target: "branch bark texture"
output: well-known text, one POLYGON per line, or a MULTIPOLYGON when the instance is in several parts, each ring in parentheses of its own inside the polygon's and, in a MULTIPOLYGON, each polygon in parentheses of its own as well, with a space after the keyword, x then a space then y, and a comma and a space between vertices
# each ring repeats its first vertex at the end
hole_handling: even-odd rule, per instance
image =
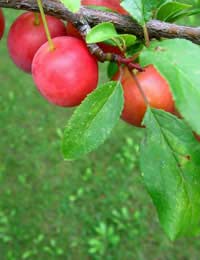
MULTIPOLYGON (((71 12, 63 6, 63 4, 58 1, 54 0, 43 0, 43 4, 45 13, 69 21, 77 27, 83 29, 82 33, 83 35, 87 33, 87 26, 84 32, 84 23, 85 19, 91 27, 92 26, 102 22, 112 22, 115 26, 118 31, 122 33, 130 33, 135 35, 142 40, 144 36, 142 27, 135 21, 131 17, 109 12, 105 12, 84 7, 81 8, 79 12, 75 14, 71 12)), ((192 27, 182 26, 165 22, 161 22, 157 20, 152 20, 147 23, 147 27, 149 34, 150 38, 154 38, 158 39, 163 38, 183 38, 191 41, 195 43, 200 45, 200 27, 192 27)), ((30 11, 38 11, 37 1, 33 0, 0 0, 0 7, 18 9, 30 11)))

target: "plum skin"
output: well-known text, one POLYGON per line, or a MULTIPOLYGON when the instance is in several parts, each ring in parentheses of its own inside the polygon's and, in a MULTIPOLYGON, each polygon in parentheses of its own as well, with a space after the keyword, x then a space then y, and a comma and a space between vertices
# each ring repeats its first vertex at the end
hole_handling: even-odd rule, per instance
MULTIPOLYGON (((138 72, 136 75, 139 83, 148 101, 150 106, 155 108, 164 110, 168 112, 174 113, 175 110, 173 98, 170 89, 169 85, 165 78, 157 71, 155 67, 151 64, 144 68, 144 72, 138 72)), ((123 74, 121 82, 122 82, 122 86, 124 91, 124 108, 122 113, 121 118, 128 123, 141 128, 142 121, 147 108, 144 100, 131 74, 125 66, 123 69, 123 74)), ((114 75, 113 79, 116 80, 119 78, 119 71, 114 75)))
POLYGON ((114 11, 120 14, 128 14, 125 9, 123 9, 120 5, 120 0, 83 0, 81 1, 82 5, 91 5, 102 6, 112 10, 113 11, 114 11))
POLYGON ((33 60, 32 67, 32 71, 33 79, 40 93, 50 102, 58 106, 69 107, 79 105, 84 98, 92 91, 96 88, 98 81, 98 65, 96 60, 89 52, 85 43, 77 38, 66 36, 57 37, 52 40, 55 47, 54 51, 50 51, 48 43, 46 43, 40 47, 33 60))
POLYGON ((5 27, 5 20, 2 9, 0 9, 0 39, 1 39, 4 33, 5 27))
MULTIPOLYGON (((39 15, 39 21, 40 21, 39 25, 35 25, 35 18, 34 13, 30 12, 25 12, 16 19, 12 25, 9 31, 7 43, 8 48, 10 56, 14 63, 22 70, 28 73, 31 73, 31 67, 33 58, 38 49, 47 41, 47 39, 42 21, 39 15)), ((66 35, 66 31, 64 23, 60 20, 52 16, 46 15, 46 17, 50 33, 52 38, 54 37, 66 35)))

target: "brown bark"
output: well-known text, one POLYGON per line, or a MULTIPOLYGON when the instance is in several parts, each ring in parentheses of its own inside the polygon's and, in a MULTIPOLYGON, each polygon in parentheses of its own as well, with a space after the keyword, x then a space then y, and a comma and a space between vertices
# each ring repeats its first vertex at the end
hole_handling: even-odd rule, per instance
MULTIPOLYGON (((78 13, 74 14, 65 8, 61 2, 57 1, 47 0, 43 0, 43 4, 45 12, 46 13, 71 22, 78 28, 83 29, 82 34, 84 35, 87 31, 88 28, 87 25, 84 32, 84 24, 86 20, 91 26, 103 22, 109 21, 113 23, 118 31, 122 33, 129 33, 133 34, 142 39, 144 36, 142 27, 135 21, 130 17, 108 12, 101 11, 82 7, 78 13)), ((166 38, 182 38, 187 39, 197 44, 200 44, 200 27, 190 27, 173 24, 162 22, 156 20, 152 20, 147 23, 147 27, 149 34, 150 38, 154 38, 159 39, 163 37, 166 38)), ((38 11, 37 4, 35 0, 0 0, 0 7, 26 10, 33 11, 38 11)))

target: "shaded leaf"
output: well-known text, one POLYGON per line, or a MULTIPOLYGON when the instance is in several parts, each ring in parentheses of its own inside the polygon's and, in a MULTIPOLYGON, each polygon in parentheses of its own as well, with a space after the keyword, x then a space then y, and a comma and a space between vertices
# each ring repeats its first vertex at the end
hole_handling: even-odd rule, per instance
POLYGON ((165 2, 167 1, 165 0, 153 0, 149 1, 145 0, 124 0, 121 4, 121 5, 140 25, 144 26, 146 22, 152 18, 154 14, 157 7, 158 7, 165 2))
POLYGON ((173 22, 181 18, 189 16, 196 15, 200 13, 200 8, 193 8, 193 9, 182 11, 174 15, 170 18, 170 21, 173 22))
MULTIPOLYGON (((178 2, 170 2, 163 4, 158 10, 156 16, 157 19, 160 20, 168 22, 170 22, 174 21, 174 17, 176 17, 181 14, 180 13, 186 9, 188 9, 192 7, 191 5, 186 4, 178 2)), ((187 12, 188 11, 184 12, 187 13, 187 12)))

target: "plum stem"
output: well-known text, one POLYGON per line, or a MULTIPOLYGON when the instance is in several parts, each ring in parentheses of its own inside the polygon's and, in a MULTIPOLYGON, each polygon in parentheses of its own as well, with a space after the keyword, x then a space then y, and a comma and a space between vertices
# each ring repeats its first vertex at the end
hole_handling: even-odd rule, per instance
POLYGON ((146 24, 145 24, 143 28, 144 35, 145 45, 147 48, 150 46, 150 39, 148 30, 146 24))
POLYGON ((35 17, 34 21, 34 25, 38 26, 39 25, 40 25, 39 13, 35 12, 34 13, 34 19, 35 17))
POLYGON ((39 10, 40 10, 41 17, 43 22, 44 27, 48 42, 50 50, 51 51, 52 51, 56 48, 55 47, 52 40, 48 26, 46 18, 43 7, 42 2, 42 0, 37 0, 39 10))
POLYGON ((145 94, 139 81, 137 77, 132 69, 129 69, 129 71, 135 82, 137 87, 141 94, 145 103, 145 104, 147 107, 150 106, 149 102, 145 94))

